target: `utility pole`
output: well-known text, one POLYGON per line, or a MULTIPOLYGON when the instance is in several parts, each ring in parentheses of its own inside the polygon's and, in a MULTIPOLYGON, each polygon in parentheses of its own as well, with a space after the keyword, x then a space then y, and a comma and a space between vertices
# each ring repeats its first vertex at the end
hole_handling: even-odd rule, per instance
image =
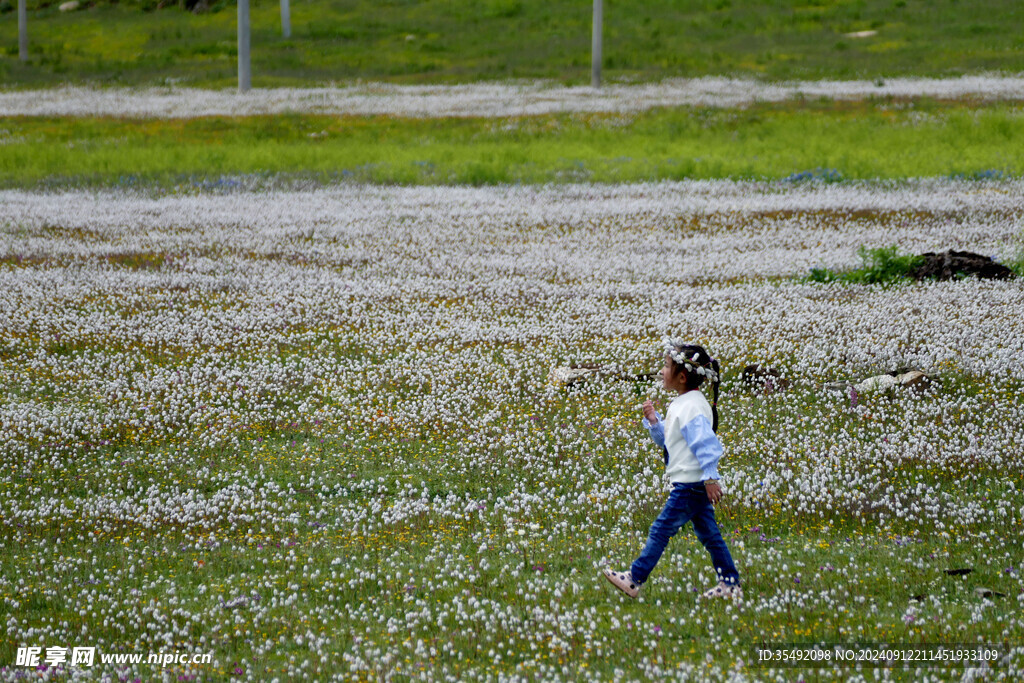
POLYGON ((24 62, 28 60, 27 14, 27 0, 18 0, 18 17, 19 39, 19 57, 20 61, 24 62))
POLYGON ((602 26, 603 0, 594 0, 593 5, 592 66, 592 87, 600 89, 601 83, 602 41, 602 26))
POLYGON ((281 10, 282 32, 284 38, 289 40, 291 36, 290 13, 289 0, 281 0, 280 4, 281 10))
POLYGON ((238 36, 238 48, 237 52, 238 66, 238 88, 240 92, 245 92, 251 89, 250 48, 250 33, 249 0, 238 0, 238 24, 237 28, 238 36))

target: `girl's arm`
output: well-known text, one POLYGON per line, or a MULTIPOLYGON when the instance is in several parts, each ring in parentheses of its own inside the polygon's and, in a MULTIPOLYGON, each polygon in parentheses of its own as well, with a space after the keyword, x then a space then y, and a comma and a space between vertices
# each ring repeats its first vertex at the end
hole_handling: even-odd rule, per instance
POLYGON ((650 401, 644 402, 643 411, 645 416, 642 421, 642 425, 647 428, 654 443, 663 449, 665 448, 664 425, 661 417, 654 408, 650 401))
POLYGON ((654 443, 661 448, 665 465, 668 466, 669 454, 665 446, 664 425, 661 417, 655 409, 651 401, 646 401, 643 405, 643 412, 645 416, 642 421, 642 425, 648 429, 651 438, 654 443))

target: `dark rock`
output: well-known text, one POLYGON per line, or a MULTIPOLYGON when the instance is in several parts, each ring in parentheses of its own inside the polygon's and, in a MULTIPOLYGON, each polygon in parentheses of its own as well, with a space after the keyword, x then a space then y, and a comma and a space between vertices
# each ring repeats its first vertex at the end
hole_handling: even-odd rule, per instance
POLYGON ((919 280, 934 278, 940 280, 948 280, 960 277, 973 276, 984 279, 1008 279, 1014 276, 1013 271, 1006 266, 995 262, 989 257, 970 252, 948 250, 941 253, 927 252, 920 255, 924 260, 922 264, 911 273, 912 278, 919 280))
POLYGON ((973 572, 973 568, 956 568, 954 569, 949 569, 945 570, 945 574, 952 576, 961 576, 969 574, 973 572))

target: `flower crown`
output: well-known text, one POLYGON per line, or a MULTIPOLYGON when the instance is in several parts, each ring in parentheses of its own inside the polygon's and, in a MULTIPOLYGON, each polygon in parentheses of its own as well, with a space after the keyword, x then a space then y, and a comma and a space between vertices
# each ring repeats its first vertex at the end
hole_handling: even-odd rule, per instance
POLYGON ((666 342, 665 352, 679 367, 684 367, 687 372, 697 374, 705 377, 713 383, 717 383, 720 380, 718 374, 712 367, 714 360, 709 358, 709 362, 706 366, 699 363, 699 353, 695 352, 688 358, 679 347, 684 347, 689 345, 679 340, 670 340, 666 342))

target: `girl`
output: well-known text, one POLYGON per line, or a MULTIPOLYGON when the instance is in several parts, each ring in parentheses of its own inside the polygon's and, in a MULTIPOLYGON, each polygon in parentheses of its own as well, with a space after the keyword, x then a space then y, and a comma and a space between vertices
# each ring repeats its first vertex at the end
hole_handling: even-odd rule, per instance
POLYGON ((661 374, 665 388, 679 394, 670 404, 663 419, 648 400, 643 405, 643 424, 649 431, 651 438, 663 451, 667 476, 673 486, 664 509, 651 526, 646 546, 629 571, 621 572, 605 569, 604 576, 616 587, 630 597, 635 597, 662 555, 670 538, 688 521, 692 522, 698 538, 710 554, 719 579, 718 585, 703 594, 708 598, 726 597, 738 599, 742 597, 738 573, 715 520, 713 506, 723 497, 718 481, 717 465, 722 453, 722 446, 716 435, 718 424, 719 365, 702 347, 673 340, 668 344, 661 374), (714 397, 710 405, 699 389, 706 378, 712 382, 714 397))

